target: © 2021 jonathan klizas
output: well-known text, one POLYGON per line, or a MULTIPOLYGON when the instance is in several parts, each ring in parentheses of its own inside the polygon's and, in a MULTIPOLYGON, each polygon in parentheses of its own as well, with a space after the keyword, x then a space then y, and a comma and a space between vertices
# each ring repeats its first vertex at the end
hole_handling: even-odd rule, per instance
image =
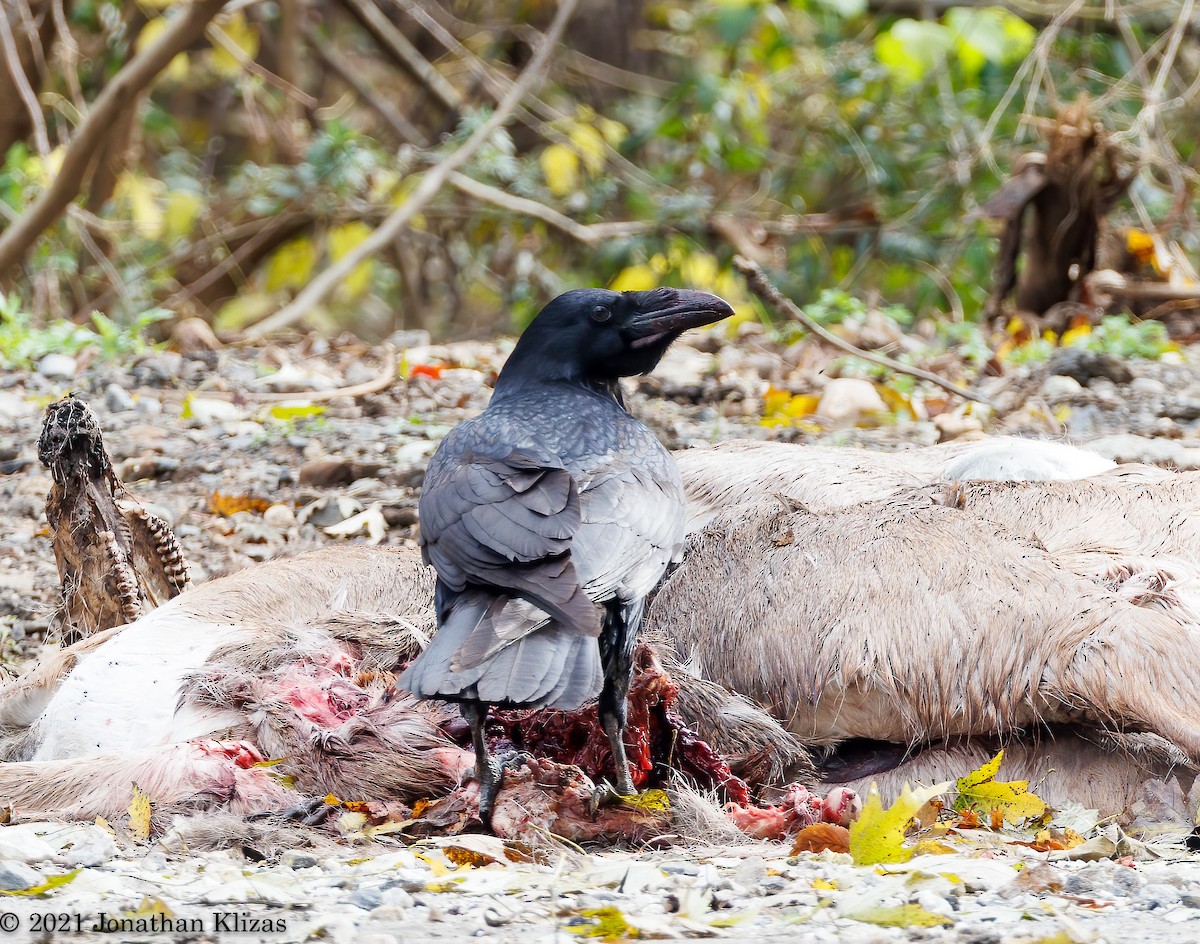
POLYGON ((215 911, 199 916, 183 917, 160 912, 136 914, 126 912, 113 914, 102 912, 89 914, 65 912, 32 912, 24 916, 11 912, 0 913, 0 933, 6 934, 23 930, 28 934, 117 933, 228 932, 232 933, 283 932, 287 930, 287 921, 285 917, 258 915, 245 911, 215 911))

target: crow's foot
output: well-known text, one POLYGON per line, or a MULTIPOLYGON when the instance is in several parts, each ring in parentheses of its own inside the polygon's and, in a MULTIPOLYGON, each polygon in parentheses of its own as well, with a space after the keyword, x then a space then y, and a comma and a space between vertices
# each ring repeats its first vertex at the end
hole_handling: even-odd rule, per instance
POLYGON ((306 799, 292 806, 279 810, 264 811, 249 814, 245 817, 249 821, 274 820, 280 822, 295 822, 313 826, 320 825, 326 821, 337 807, 327 803, 324 797, 306 799))

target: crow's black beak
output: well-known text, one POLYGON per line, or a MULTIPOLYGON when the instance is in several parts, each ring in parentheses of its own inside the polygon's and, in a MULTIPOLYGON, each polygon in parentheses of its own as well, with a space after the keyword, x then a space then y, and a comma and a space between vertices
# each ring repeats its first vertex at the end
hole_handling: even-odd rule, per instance
POLYGON ((675 336, 687 329, 711 324, 730 316, 734 313, 732 307, 721 298, 713 294, 694 290, 661 289, 646 294, 650 297, 639 306, 639 314, 626 325, 626 332, 632 347, 639 348, 654 344, 669 336, 675 336))

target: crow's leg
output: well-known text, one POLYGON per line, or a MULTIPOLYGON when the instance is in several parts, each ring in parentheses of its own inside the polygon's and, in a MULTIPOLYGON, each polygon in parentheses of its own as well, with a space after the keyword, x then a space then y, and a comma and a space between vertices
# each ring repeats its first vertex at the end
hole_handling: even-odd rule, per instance
POLYGON ((637 793, 631 777, 623 736, 627 718, 627 700, 632 674, 632 658, 637 626, 640 622, 641 608, 640 603, 635 606, 618 607, 610 604, 601 635, 600 644, 604 675, 604 681, 598 704, 599 720, 609 741, 615 764, 615 790, 621 795, 633 795, 637 793))
POLYGON ((476 776, 480 786, 479 817, 485 828, 491 830, 491 815, 495 800, 503 781, 503 768, 489 754, 486 742, 485 731, 487 716, 487 706, 474 702, 462 702, 460 708, 462 715, 469 725, 476 757, 476 776))

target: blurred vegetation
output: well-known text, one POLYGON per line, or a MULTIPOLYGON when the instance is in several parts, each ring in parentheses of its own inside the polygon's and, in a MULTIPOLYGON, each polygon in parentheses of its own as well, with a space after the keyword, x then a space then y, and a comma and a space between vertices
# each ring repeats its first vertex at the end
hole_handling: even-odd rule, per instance
MULTIPOLYGON (((517 328, 549 297, 571 286, 684 284, 718 291, 736 304, 743 319, 764 316, 728 266, 735 251, 757 258, 819 320, 837 321, 866 307, 887 308, 903 324, 930 317, 947 324, 979 320, 991 280, 996 238, 988 224, 972 217, 1026 151, 1038 149, 1040 122, 1082 96, 1142 168, 1118 215, 1196 254, 1195 206, 1200 110, 1195 107, 1200 45, 1174 2, 1092 2, 1019 8, 885 4, 856 0, 583 0, 545 82, 463 170, 480 187, 448 186, 387 249, 365 261, 303 319, 311 327, 378 337, 398 328, 426 328, 441 338, 517 328), (586 229, 568 233, 561 216, 586 229)), ((240 329, 276 310, 332 261, 344 257, 411 193, 419 177, 477 128, 527 61, 556 6, 546 0, 343 0, 254 0, 230 4, 106 125, 69 205, 1 276, 0 344, 11 363, 34 360, 41 346, 66 351, 90 333, 118 349, 166 310, 181 317, 198 314, 222 329, 240 329)), ((12 113, 0 125, 0 227, 13 227, 47 190, 102 90, 163 36, 187 4, 163 0, 0 0, 5 56, 17 50, 29 88, 0 87, 12 113)), ((947 343, 976 343, 953 326, 941 333, 947 343)), ((1140 335, 1118 343, 1140 350, 1159 341, 1140 335)), ((1123 338, 1113 325, 1094 336, 1123 338)))

